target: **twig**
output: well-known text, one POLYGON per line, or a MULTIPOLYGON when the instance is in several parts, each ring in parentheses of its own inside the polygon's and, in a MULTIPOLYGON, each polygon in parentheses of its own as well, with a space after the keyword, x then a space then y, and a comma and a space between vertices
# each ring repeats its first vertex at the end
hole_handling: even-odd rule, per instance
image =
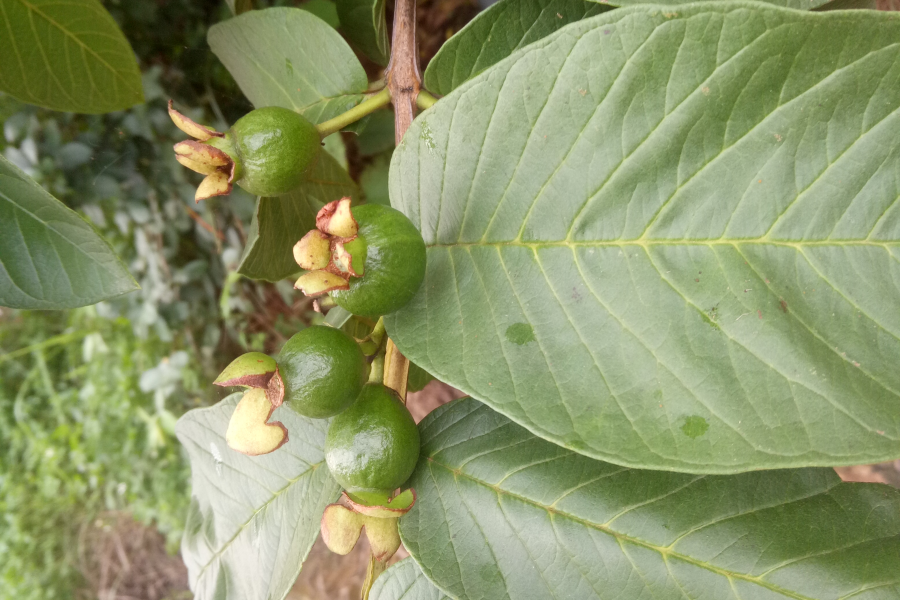
POLYGON ((390 90, 385 88, 367 99, 352 109, 316 126, 319 133, 322 138, 339 131, 350 124, 386 105, 390 102, 390 90))
MULTIPOLYGON (((395 7, 391 58, 385 73, 385 79, 390 92, 395 114, 395 144, 399 145, 415 116, 417 98, 420 90, 421 80, 418 64, 418 50, 416 32, 416 0, 397 0, 395 7)), ((387 345, 385 361, 384 384, 397 392, 401 399, 405 402, 409 362, 389 338, 387 345)))
POLYGON ((221 241, 225 239, 225 235, 203 219, 202 216, 187 205, 183 205, 185 210, 187 211, 189 215, 196 223, 209 232, 217 239, 221 241))
POLYGON ((420 89, 421 81, 418 64, 418 54, 416 34, 416 0, 397 0, 395 7, 391 58, 385 73, 386 84, 390 90, 395 112, 395 143, 399 144, 415 116, 416 100, 420 89))
POLYGON ((420 90, 416 102, 419 109, 424 110, 429 108, 439 100, 437 98, 425 90, 420 90))
MULTIPOLYGON (((420 88, 421 80, 418 65, 418 51, 416 33, 416 0, 397 0, 395 4, 391 59, 385 73, 385 78, 394 108, 395 116, 395 144, 399 145, 415 117, 416 103, 420 88)), ((409 363, 390 338, 388 338, 386 348, 383 380, 385 385, 395 390, 405 403, 409 363)), ((373 583, 387 565, 376 560, 372 555, 366 580, 361 589, 361 599, 367 600, 373 583)))

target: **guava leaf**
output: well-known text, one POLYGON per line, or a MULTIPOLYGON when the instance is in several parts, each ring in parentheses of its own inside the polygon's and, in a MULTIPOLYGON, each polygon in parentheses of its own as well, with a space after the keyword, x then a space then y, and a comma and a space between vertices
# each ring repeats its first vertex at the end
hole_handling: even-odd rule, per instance
POLYGON ((365 71, 348 45, 332 27, 309 12, 298 8, 277 7, 261 10, 253 10, 215 25, 208 30, 209 46, 230 72, 245 95, 256 107, 279 106, 298 111, 313 123, 320 123, 348 110, 360 102, 368 85, 365 71))
POLYGON ((105 240, 80 216, 48 193, 17 167, 0 154, 0 306, 31 309, 62 309, 89 305, 139 289, 139 286, 105 240))
POLYGON ((447 94, 464 82, 523 47, 548 35, 568 24, 612 9, 613 7, 583 0, 500 0, 479 14, 443 45, 429 63, 424 75, 424 85, 431 92, 443 95, 447 94))
POLYGON ((228 448, 224 436, 230 418, 242 394, 230 395, 213 407, 192 410, 183 416, 176 425, 176 434, 188 453, 191 463, 193 495, 185 529, 181 552, 188 569, 191 590, 197 600, 282 600, 291 588, 309 551, 319 532, 319 522, 324 508, 338 497, 341 488, 330 476, 324 460, 324 442, 328 421, 304 418, 284 407, 276 409, 270 420, 283 422, 289 433, 289 441, 273 453, 253 458, 228 448))
POLYGON ((861 9, 876 10, 877 8, 877 4, 876 0, 831 0, 812 9, 814 10, 820 11, 843 10, 861 9))
POLYGON ((336 6, 341 28, 351 43, 358 47, 364 54, 374 62, 382 66, 387 66, 390 56, 390 45, 387 32, 384 0, 336 0, 336 6))
POLYGON ((400 522, 402 541, 429 579, 455 597, 471 600, 506 598, 512 600, 643 598, 660 600, 717 599, 870 600, 896 598, 900 592, 900 491, 881 484, 842 483, 832 469, 810 469, 759 471, 730 476, 708 476, 632 469, 596 461, 545 441, 472 399, 463 399, 438 408, 421 422, 422 454, 410 484, 418 491, 418 503, 400 522))
POLYGON ((434 378, 432 375, 414 363, 410 363, 409 367, 407 387, 407 391, 412 392, 422 391, 434 378))
POLYGON ((540 436, 587 455, 629 466, 721 474, 761 468, 879 462, 900 455, 900 16, 874 11, 803 13, 754 3, 708 2, 665 13, 656 8, 625 8, 576 23, 522 50, 460 87, 417 119, 392 157, 390 200, 420 227, 428 248, 426 279, 415 299, 384 322, 402 353, 439 379, 478 398, 540 436))
POLYGON ((4 0, 0 5, 0 58, 0 90, 26 102, 54 110, 84 113, 102 113, 125 109, 144 101, 142 83, 137 61, 129 44, 111 16, 98 0, 4 0))
MULTIPOLYGON (((651 0, 615 0, 608 3, 614 6, 624 7, 646 5, 654 5, 661 8, 674 8, 696 1, 694 0, 663 0, 659 2, 651 0)), ((777 6, 800 10, 813 10, 829 3, 829 0, 760 0, 763 2, 777 6)), ((605 4, 602 0, 593 0, 605 4)))
POLYGON ((257 204, 244 254, 237 272, 247 277, 275 282, 299 273, 301 269, 293 259, 292 248, 303 235, 315 227, 315 215, 326 203, 347 196, 357 200, 358 188, 344 168, 329 154, 320 152, 316 163, 311 167, 306 182, 294 191, 280 197, 262 197, 257 200, 257 204))
POLYGON ((393 565, 377 578, 369 594, 370 600, 451 600, 429 581, 412 558, 406 558, 393 565))

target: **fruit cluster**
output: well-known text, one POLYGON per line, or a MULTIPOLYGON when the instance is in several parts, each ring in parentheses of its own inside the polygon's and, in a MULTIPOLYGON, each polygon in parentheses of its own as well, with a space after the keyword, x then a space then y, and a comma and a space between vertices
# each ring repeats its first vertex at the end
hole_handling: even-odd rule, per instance
POLYGON ((400 543, 396 520, 412 507, 417 497, 411 488, 395 496, 394 491, 405 483, 412 473, 418 460, 420 444, 419 433, 413 418, 395 391, 379 383, 368 381, 370 366, 358 342, 341 330, 326 326, 311 326, 294 335, 284 346, 276 360, 262 353, 248 353, 233 361, 214 382, 218 385, 248 387, 230 419, 225 439, 231 448, 252 456, 273 452, 288 441, 288 431, 281 422, 268 422, 274 410, 283 404, 298 414, 311 418, 333 418, 326 433, 325 456, 330 473, 344 489, 344 504, 332 504, 324 511, 321 527, 325 543, 335 552, 345 554, 352 550, 364 526, 374 556, 382 562, 394 554, 400 543))
POLYGON ((272 413, 281 403, 300 415, 312 418, 333 418, 326 435, 326 462, 334 478, 349 492, 390 496, 391 492, 403 484, 412 473, 419 455, 419 435, 415 422, 396 392, 379 383, 367 383, 369 365, 356 340, 340 330, 326 326, 312 326, 294 335, 284 346, 276 361, 260 353, 245 354, 234 361, 214 383, 225 386, 243 385, 250 388, 239 403, 229 424, 225 439, 230 447, 249 455, 259 455, 274 451, 288 440, 288 432, 281 422, 268 423, 272 413))
MULTIPOLYGON (((339 329, 313 325, 288 339, 276 360, 261 353, 247 353, 231 363, 215 381, 216 385, 249 387, 236 407, 225 434, 229 447, 252 457, 273 452, 288 441, 288 429, 281 423, 268 421, 281 404, 307 418, 332 418, 326 435, 325 460, 334 479, 343 487, 345 504, 331 504, 322 516, 322 533, 328 547, 339 553, 350 552, 364 526, 375 557, 382 562, 395 552, 400 543, 396 520, 416 502, 413 489, 393 494, 411 476, 419 457, 419 434, 414 420, 396 392, 382 384, 378 375, 370 382, 370 364, 357 341, 339 329)), ((316 229, 305 234, 293 248, 294 259, 305 272, 294 286, 313 298, 329 293, 337 304, 356 316, 377 317, 399 310, 415 296, 425 275, 425 244, 418 230, 402 213, 382 204, 351 207, 350 197, 327 203, 316 216, 316 229)), ((234 182, 257 196, 283 195, 301 184, 320 147, 321 137, 316 127, 295 112, 275 107, 261 108, 242 117, 224 134, 199 124, 173 109, 170 101, 169 114, 176 125, 193 138, 175 145, 176 158, 182 165, 206 175, 194 198, 198 200, 230 193, 234 182)))

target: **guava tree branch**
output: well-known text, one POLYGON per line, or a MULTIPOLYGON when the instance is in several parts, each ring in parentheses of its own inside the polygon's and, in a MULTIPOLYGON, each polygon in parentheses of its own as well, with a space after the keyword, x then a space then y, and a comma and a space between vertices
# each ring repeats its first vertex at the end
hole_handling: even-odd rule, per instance
MULTIPOLYGON (((395 6, 391 56, 385 77, 395 112, 395 143, 399 144, 415 116, 417 97, 420 89, 421 79, 418 63, 418 51, 416 33, 416 0, 397 0, 395 6)), ((396 390, 405 403, 409 363, 392 341, 388 339, 385 357, 384 374, 384 385, 396 390)))
POLYGON ((418 51, 416 33, 416 0, 397 0, 395 6, 391 58, 385 74, 387 85, 390 90, 395 112, 395 143, 399 144, 415 116, 416 100, 420 89, 421 79, 418 64, 418 51))

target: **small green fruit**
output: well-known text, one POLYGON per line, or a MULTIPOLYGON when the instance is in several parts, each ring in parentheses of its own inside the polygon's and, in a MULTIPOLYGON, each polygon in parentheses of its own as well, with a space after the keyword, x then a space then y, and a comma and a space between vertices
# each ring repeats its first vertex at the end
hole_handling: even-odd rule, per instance
POLYGON ((236 161, 235 182, 251 194, 263 196, 272 196, 286 193, 301 185, 306 170, 315 158, 320 148, 321 138, 314 125, 296 112, 279 107, 265 107, 253 111, 239 119, 223 138, 212 138, 206 143, 223 150, 236 161))
POLYGON ((337 304, 355 315, 370 317, 376 317, 394 312, 408 303, 417 292, 424 278, 426 262, 425 244, 420 233, 408 218, 400 212, 387 206, 372 204, 352 208, 353 216, 359 224, 358 239, 365 241, 365 259, 361 277, 349 277, 349 290, 335 289, 330 294, 337 304))
POLYGON ((180 142, 174 146, 176 158, 182 165, 206 176, 194 196, 197 201, 230 193, 235 182, 252 194, 264 196, 281 195, 294 189, 302 183, 305 172, 317 156, 321 145, 321 136, 313 124, 295 112, 279 107, 266 107, 252 111, 237 121, 228 132, 222 133, 197 123, 175 110, 169 101, 169 114, 175 125, 195 139, 180 142))
POLYGON ((368 365, 362 352, 355 340, 341 330, 326 326, 312 326, 294 335, 282 348, 277 361, 279 373, 284 383, 284 403, 299 414, 313 418, 327 418, 340 413, 355 401, 368 377, 368 365))
POLYGON ((327 464, 334 479, 350 492, 382 490, 392 490, 402 485, 411 475, 418 460, 420 445, 419 432, 411 415, 394 391, 380 384, 366 384, 354 405, 335 417, 328 429, 325 448, 327 464))

